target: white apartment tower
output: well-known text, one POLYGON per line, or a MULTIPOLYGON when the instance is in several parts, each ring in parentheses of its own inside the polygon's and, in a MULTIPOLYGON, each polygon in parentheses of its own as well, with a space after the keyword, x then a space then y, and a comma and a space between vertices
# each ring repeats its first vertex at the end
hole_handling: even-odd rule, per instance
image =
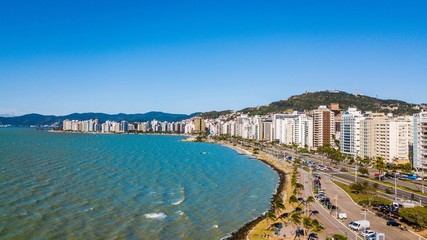
POLYGON ((360 147, 359 156, 372 158, 379 157, 383 157, 385 161, 390 162, 394 160, 407 160, 409 155, 409 147, 411 135, 410 132, 412 128, 412 118, 408 116, 400 117, 385 116, 383 113, 370 113, 367 117, 360 122, 360 147))
POLYGON ((415 114, 413 120, 413 131, 414 129, 413 135, 414 139, 413 148, 413 166, 419 168, 427 169, 427 112, 420 112, 422 113, 415 114))
POLYGON ((340 134, 340 142, 341 152, 348 155, 357 156, 360 150, 360 121, 364 118, 360 111, 355 108, 349 108, 342 116, 340 134))
POLYGON ((274 140, 279 141, 279 143, 288 144, 295 144, 301 147, 305 147, 312 148, 313 144, 313 138, 312 140, 313 130, 313 122, 312 118, 303 114, 299 114, 295 112, 291 114, 275 114, 273 117, 273 123, 272 121, 273 128, 274 140))

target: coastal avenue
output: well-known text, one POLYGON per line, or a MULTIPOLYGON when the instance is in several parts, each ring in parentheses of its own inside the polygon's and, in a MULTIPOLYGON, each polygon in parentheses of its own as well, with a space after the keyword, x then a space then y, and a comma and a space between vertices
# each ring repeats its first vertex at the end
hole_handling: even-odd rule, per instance
MULTIPOLYGON (((348 235, 349 240, 358 240, 357 236, 353 234, 347 234, 352 232, 341 222, 338 219, 331 215, 329 211, 327 210, 316 200, 315 202, 311 204, 311 210, 315 210, 319 212, 319 215, 315 215, 324 226, 325 228, 325 236, 323 237, 331 236, 338 233, 342 235, 348 235)), ((304 186, 304 198, 307 199, 308 197, 313 195, 312 191, 313 187, 312 179, 309 173, 304 171, 300 169, 299 171, 300 177, 300 181, 304 186)))
MULTIPOLYGON (((410 191, 397 188, 397 195, 402 196, 409 199, 413 199, 416 201, 421 201, 422 204, 427 204, 427 196, 422 195, 415 192, 410 191)), ((351 174, 344 172, 340 172, 341 167, 348 169, 349 167, 346 165, 338 164, 334 166, 329 165, 335 170, 341 173, 335 175, 337 176, 353 182, 355 181, 355 176, 351 174)), ((331 160, 324 156, 315 155, 311 154, 307 154, 304 158, 304 160, 314 160, 315 162, 325 164, 325 162, 332 164, 331 160)), ((358 182, 364 181, 368 181, 375 182, 379 184, 379 189, 384 190, 388 188, 392 188, 391 186, 377 181, 373 181, 366 178, 357 178, 358 182)), ((294 152, 287 150, 278 150, 274 149, 273 152, 283 152, 289 156, 298 157, 294 152)), ((402 181, 397 181, 397 186, 408 187, 409 183, 402 181)), ((354 168, 351 169, 354 171, 354 168)))
MULTIPOLYGON (((362 239, 361 237, 347 227, 346 224, 352 221, 357 221, 365 219, 363 208, 354 203, 353 201, 342 189, 332 182, 330 178, 327 177, 322 179, 322 189, 326 189, 326 194, 331 198, 333 203, 337 202, 337 207, 339 211, 347 214, 348 219, 342 222, 336 218, 336 212, 331 213, 327 210, 317 201, 311 205, 311 210, 315 210, 319 211, 319 219, 325 226, 325 234, 334 233, 339 233, 343 235, 348 235, 348 239, 362 239)), ((377 232, 386 234, 386 238, 391 239, 407 240, 416 239, 420 237, 411 232, 399 230, 399 228, 386 225, 386 220, 367 210, 366 215, 366 219, 370 221, 371 225, 371 229, 377 232)), ((313 196, 311 191, 313 188, 312 179, 310 173, 300 169, 299 171, 300 175, 300 181, 304 186, 304 198, 308 198, 308 196, 313 196)), ((328 175, 327 173, 322 175, 328 175)))

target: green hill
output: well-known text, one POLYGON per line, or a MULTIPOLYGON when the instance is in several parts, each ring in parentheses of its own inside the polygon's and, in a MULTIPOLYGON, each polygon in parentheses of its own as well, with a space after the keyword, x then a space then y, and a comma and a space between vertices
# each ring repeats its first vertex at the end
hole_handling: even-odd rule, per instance
POLYGON ((280 100, 264 106, 246 108, 240 111, 252 115, 264 115, 272 113, 277 113, 289 111, 305 111, 317 109, 319 105, 326 105, 328 106, 332 103, 339 103, 342 110, 344 110, 350 107, 356 107, 363 112, 365 111, 382 112, 389 113, 391 112, 396 115, 403 115, 407 114, 411 115, 421 110, 414 109, 417 105, 398 100, 384 100, 362 95, 356 95, 340 91, 321 91, 319 92, 311 92, 293 96, 285 100, 280 100))

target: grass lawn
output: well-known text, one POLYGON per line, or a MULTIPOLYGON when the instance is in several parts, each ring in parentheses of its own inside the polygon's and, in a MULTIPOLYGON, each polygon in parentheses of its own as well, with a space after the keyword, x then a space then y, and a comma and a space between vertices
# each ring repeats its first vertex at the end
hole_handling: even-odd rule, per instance
POLYGON ((365 206, 371 204, 371 205, 376 204, 382 203, 383 204, 392 204, 392 201, 379 196, 377 196, 371 193, 363 194, 356 194, 352 192, 349 186, 343 183, 336 181, 332 181, 336 184, 346 192, 347 192, 354 202, 358 203, 360 205, 365 206))

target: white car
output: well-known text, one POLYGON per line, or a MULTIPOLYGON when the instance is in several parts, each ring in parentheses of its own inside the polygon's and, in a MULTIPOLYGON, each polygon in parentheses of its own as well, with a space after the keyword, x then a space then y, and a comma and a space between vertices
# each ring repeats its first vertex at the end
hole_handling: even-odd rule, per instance
POLYGON ((338 215, 338 219, 347 219, 347 214, 345 213, 339 213, 338 215))
POLYGON ((376 233, 375 231, 371 230, 366 230, 361 233, 361 234, 363 237, 367 237, 376 233))

